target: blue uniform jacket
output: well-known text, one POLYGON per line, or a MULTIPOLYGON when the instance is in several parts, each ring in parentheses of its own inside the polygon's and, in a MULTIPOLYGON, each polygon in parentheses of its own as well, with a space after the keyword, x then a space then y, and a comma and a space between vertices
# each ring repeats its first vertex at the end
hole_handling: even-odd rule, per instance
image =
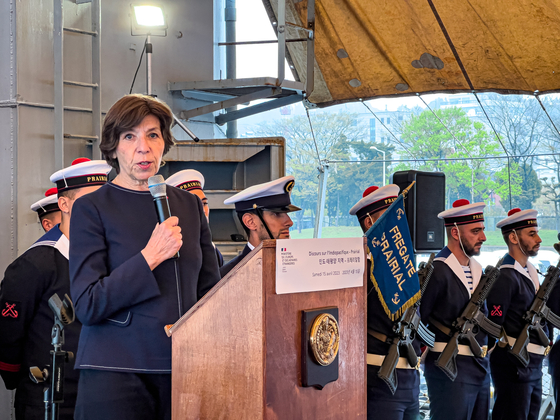
MULTIPOLYGON (((550 374, 556 378, 557 383, 560 383, 560 335, 551 350, 548 357, 549 361, 549 370, 550 374)), ((560 315, 560 285, 558 281, 550 295, 548 300, 547 305, 555 314, 560 315)), ((548 325, 549 331, 549 336, 552 340, 554 328, 551 323, 548 325)))
MULTIPOLYGON (((379 299, 377 292, 374 287, 372 281, 368 281, 367 288, 367 320, 368 328, 372 329, 389 337, 394 336, 393 328, 394 323, 385 312, 379 299)), ((412 369, 397 369, 398 389, 414 389, 419 387, 420 381, 419 371, 412 369)), ((387 355, 390 345, 379 340, 367 333, 367 354, 387 355)), ((388 386, 376 375, 380 367, 368 365, 368 387, 376 386, 384 388, 388 386)), ((416 340, 414 340, 413 345, 418 356, 421 356, 420 343, 416 340)), ((371 272, 371 260, 368 258, 367 263, 368 277, 371 272)))
POLYGON ((225 264, 220 267, 220 274, 221 278, 225 277, 240 261, 251 252, 251 249, 247 244, 243 249, 241 253, 225 264))
POLYGON ((173 187, 168 187, 167 192, 171 214, 178 217, 183 240, 179 258, 167 260, 151 271, 141 252, 148 242, 157 223, 156 211, 150 192, 129 190, 109 182, 96 191, 80 198, 74 203, 71 224, 70 272, 72 296, 78 317, 83 324, 76 361, 76 368, 151 373, 169 373, 171 369, 171 339, 165 334, 164 327, 177 321, 180 317, 179 302, 184 313, 202 297, 219 279, 216 253, 211 241, 210 231, 199 198, 173 187))
MULTIPOLYGON (((449 328, 460 315, 470 300, 470 294, 460 276, 464 277, 464 273, 456 258, 446 246, 439 252, 434 261, 434 271, 422 299, 420 309, 422 320, 436 336, 436 342, 449 342, 449 337, 429 322, 430 316, 449 328)), ((457 355, 456 359, 458 372, 455 382, 461 382, 475 385, 490 382, 488 357, 480 358, 469 356, 457 355)), ((427 355, 425 363, 425 376, 440 380, 449 380, 446 374, 434 364, 440 353, 430 351, 427 355)), ((470 264, 475 289, 482 274, 482 267, 472 258, 470 264)), ((487 345, 487 334, 481 330, 475 337, 481 346, 487 345)), ((482 311, 487 314, 486 304, 482 311)), ((459 344, 467 344, 465 341, 459 344)))
MULTIPOLYGON (((23 254, 8 266, 0 286, 0 373, 8 389, 17 389, 15 399, 16 405, 29 405, 38 407, 35 412, 39 417, 44 411, 43 394, 43 385, 33 383, 29 377, 29 368, 34 365, 42 369, 52 362, 51 349, 51 333, 54 322, 54 315, 48 304, 48 300, 56 292, 62 300, 70 291, 70 286, 68 270, 68 240, 62 233, 57 225, 43 236, 23 254)), ((73 407, 76 400, 79 371, 73 370, 73 363, 65 366, 64 406, 73 407)), ((65 342, 62 349, 76 353, 81 325, 76 321, 64 328, 65 342)))
MULTIPOLYGON (((539 283, 538 274, 533 265, 528 261, 529 273, 507 253, 500 268, 500 275, 487 298, 487 302, 489 310, 489 319, 503 327, 508 336, 514 338, 518 337, 525 322, 522 317, 529 308, 535 297, 536 287, 539 283)), ((508 353, 507 348, 496 346, 491 355, 491 365, 492 375, 502 375, 510 376, 513 380, 530 381, 542 378, 542 363, 544 356, 530 353, 530 362, 528 367, 524 367, 514 356, 508 353)), ((539 344, 535 334, 532 330, 530 334, 530 343, 539 344)), ((546 324, 543 331, 548 332, 546 324)))

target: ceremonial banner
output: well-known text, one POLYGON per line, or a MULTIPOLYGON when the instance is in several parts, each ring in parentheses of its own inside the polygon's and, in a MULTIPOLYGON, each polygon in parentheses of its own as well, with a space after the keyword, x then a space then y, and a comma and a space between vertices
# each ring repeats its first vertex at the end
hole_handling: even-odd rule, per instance
POLYGON ((404 198, 401 194, 366 233, 368 248, 372 258, 371 271, 369 275, 372 282, 387 315, 393 320, 398 319, 406 309, 414 304, 420 297, 420 288, 411 238, 404 208, 404 198))

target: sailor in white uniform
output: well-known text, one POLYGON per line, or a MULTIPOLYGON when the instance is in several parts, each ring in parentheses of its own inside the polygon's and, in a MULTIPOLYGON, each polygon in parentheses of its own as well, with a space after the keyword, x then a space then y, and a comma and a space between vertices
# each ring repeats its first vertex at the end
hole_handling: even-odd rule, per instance
MULTIPOLYGON (((456 358, 458 374, 455 381, 451 381, 447 376, 435 363, 450 338, 450 328, 467 305, 482 276, 482 267, 472 256, 479 255, 481 247, 486 238, 484 231, 484 203, 470 204, 468 200, 457 200, 452 208, 440 213, 437 217, 444 219, 448 241, 448 245, 439 252, 434 261, 434 272, 423 296, 420 308, 422 320, 436 336, 436 342, 433 350, 428 352, 425 362, 425 373, 428 389, 432 419, 437 420, 486 420, 489 414, 490 386, 489 361, 487 357, 475 357, 466 342, 460 342, 458 354, 456 358)), ((487 334, 481 329, 476 338, 481 347, 487 346, 487 334)))
MULTIPOLYGON (((538 236, 537 210, 521 210, 517 208, 510 211, 507 218, 500 221, 496 227, 501 229, 503 237, 508 247, 508 251, 500 268, 500 275, 489 294, 487 300, 490 320, 503 326, 506 336, 501 339, 493 350, 490 357, 491 373, 495 391, 495 402, 492 414, 492 420, 536 420, 539 414, 542 392, 542 365, 546 349, 539 341, 534 331, 530 331, 530 342, 527 348, 529 355, 529 364, 526 368, 517 358, 508 352, 508 348, 514 345, 525 323, 523 316, 531 305, 540 286, 537 270, 527 258, 537 255, 542 239, 538 236)), ((544 333, 548 331, 546 325, 543 325, 544 333)))
MULTIPOLYGON (((51 362, 51 334, 54 316, 47 302, 56 292, 62 300, 65 294, 70 294, 69 269, 69 227, 72 205, 77 198, 98 188, 105 183, 111 167, 103 161, 91 161, 85 158, 75 159, 72 166, 61 170, 52 175, 50 180, 58 184, 58 204, 62 212, 61 223, 53 227, 7 268, 0 286, 0 373, 7 389, 16 389, 15 400, 15 408, 16 420, 29 419, 44 419, 43 385, 33 383, 29 376, 29 368, 34 365, 43 368, 51 362)), ((64 401, 60 407, 60 420, 73 419, 74 407, 77 393, 78 371, 73 370, 73 364, 65 368, 64 401)), ((65 338, 64 350, 76 352, 81 326, 77 320, 64 328, 65 338)))

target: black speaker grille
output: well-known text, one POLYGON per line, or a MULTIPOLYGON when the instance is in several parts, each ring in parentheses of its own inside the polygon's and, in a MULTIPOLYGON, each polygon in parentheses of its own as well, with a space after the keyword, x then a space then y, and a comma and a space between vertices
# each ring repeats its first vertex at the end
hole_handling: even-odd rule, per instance
POLYGON ((412 181, 416 181, 416 183, 407 196, 405 203, 405 208, 415 252, 419 253, 436 252, 440 250, 444 247, 444 237, 445 233, 443 221, 436 216, 445 209, 445 174, 438 172, 401 171, 393 174, 392 178, 393 182, 400 187, 401 191, 409 185, 412 181))

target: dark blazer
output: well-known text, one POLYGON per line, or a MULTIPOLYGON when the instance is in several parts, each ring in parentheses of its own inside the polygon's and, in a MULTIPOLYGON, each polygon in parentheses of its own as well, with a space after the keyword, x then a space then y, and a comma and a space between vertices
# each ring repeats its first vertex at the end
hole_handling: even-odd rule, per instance
MULTIPOLYGON (((553 346, 548 356, 549 372, 553 378, 553 384, 555 387, 555 392, 560 392, 560 335, 556 342, 553 346)), ((547 305, 555 314, 560 315, 560 285, 558 281, 550 295, 547 305)), ((549 336, 552 341, 554 328, 551 323, 549 326, 549 336)), ((558 413, 555 418, 560 418, 560 403, 557 407, 558 413)))
MULTIPOLYGON (((446 246, 436 257, 434 261, 434 271, 422 299, 420 310, 422 320, 436 336, 436 342, 449 342, 449 337, 432 324, 428 320, 432 317, 449 328, 463 311, 470 299, 469 293, 464 284, 449 265, 455 258, 446 246)), ((490 382, 489 367, 489 357, 481 358, 470 356, 457 355, 456 359, 458 372, 455 382, 461 382, 476 385, 490 382)), ((425 376, 436 379, 450 381, 444 372, 434 364, 440 354, 429 350, 425 363, 425 376)), ((481 330, 476 337, 480 345, 487 345, 488 340, 485 332, 481 330)), ((481 268, 479 264, 473 261, 477 266, 481 274, 481 268)), ((486 303, 483 308, 484 313, 487 314, 486 303)), ((476 275, 473 271, 473 280, 476 275)))
POLYGON ((251 250, 247 244, 243 249, 241 253, 225 264, 221 267, 220 268, 220 274, 221 278, 225 277, 241 260, 251 252, 251 250))
MULTIPOLYGON (((367 285, 367 319, 368 329, 372 329, 389 337, 394 336, 393 328, 394 323, 385 312, 373 284, 369 279, 367 285)), ((398 389, 419 389, 420 381, 419 371, 412 369, 397 369, 398 389)), ((367 354, 387 355, 390 345, 379 340, 367 333, 367 354)), ((388 395, 385 389, 388 386, 376 375, 380 367, 369 365, 367 367, 368 375, 367 383, 369 388, 382 388, 380 395, 384 396, 388 395)), ((421 354, 419 341, 414 340, 413 345, 416 351, 417 355, 421 354)), ((371 259, 367 260, 368 279, 371 274, 371 259)))
POLYGON ((224 265, 224 261, 223 256, 217 247, 215 247, 216 254, 218 265, 220 268, 224 265))
MULTIPOLYGON (((507 335, 513 338, 517 338, 525 322, 522 318, 533 302, 536 293, 535 282, 539 281, 537 272, 532 265, 528 266, 534 280, 530 279, 522 266, 507 253, 500 269, 500 275, 488 296, 487 301, 489 312, 489 319, 498 324, 503 326, 507 335)), ((491 362, 492 374, 510 375, 512 380, 527 381, 542 378, 542 362, 545 356, 530 353, 529 367, 525 367, 512 355, 508 353, 506 348, 496 347, 491 355, 491 362)), ((530 331, 530 342, 539 344, 535 333, 530 331)), ((546 324, 543 329, 548 333, 546 324)))
MULTIPOLYGON (((43 387, 32 382, 29 377, 29 368, 36 365, 41 369, 53 363, 50 351, 54 349, 51 343, 51 333, 54 322, 54 315, 48 304, 48 300, 56 292, 61 299, 71 291, 68 270, 67 241, 57 225, 43 236, 29 249, 8 266, 0 286, 0 372, 7 389, 16 389, 15 400, 16 406, 27 405, 26 414, 44 418, 43 387)), ((62 407, 71 408, 75 405, 79 372, 73 369, 73 362, 65 367, 64 396, 62 407)), ((64 327, 65 342, 61 349, 73 352, 77 351, 81 325, 78 320, 64 327)), ((61 411, 61 419, 73 418, 64 416, 61 411)))
POLYGON ((78 318, 83 324, 76 360, 76 368, 118 371, 122 372, 171 373, 171 340, 165 334, 164 327, 175 322, 211 288, 219 281, 218 266, 209 228, 200 200, 196 196, 172 187, 166 188, 171 212, 178 217, 183 239, 179 258, 166 260, 152 271, 141 253, 148 242, 157 223, 157 214, 150 192, 129 190, 109 182, 96 191, 80 198, 74 203, 71 222, 70 275, 72 296, 78 318))

